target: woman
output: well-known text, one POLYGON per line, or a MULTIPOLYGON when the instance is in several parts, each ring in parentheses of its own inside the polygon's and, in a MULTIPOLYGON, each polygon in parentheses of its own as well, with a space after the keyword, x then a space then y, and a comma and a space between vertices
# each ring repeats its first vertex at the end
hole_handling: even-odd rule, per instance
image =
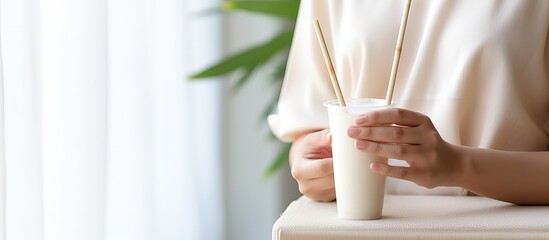
MULTIPOLYGON (((549 1, 538 0, 522 1, 487 0, 483 1, 468 0, 442 1, 414 0, 411 6, 393 100, 394 108, 376 112, 356 118, 356 126, 348 128, 348 135, 357 140, 356 147, 363 151, 390 158, 389 165, 378 163, 371 165, 371 170, 388 177, 386 192, 396 194, 465 194, 470 192, 515 204, 549 204, 549 47, 548 43, 549 1)), ((335 98, 311 22, 316 19, 321 22, 345 98, 385 98, 389 75, 404 2, 399 0, 302 0, 293 43, 279 105, 279 113, 270 118, 271 129, 282 140, 293 141, 290 157, 290 167, 302 193, 317 201, 331 201, 335 199, 333 173, 327 116, 323 103, 335 98)))

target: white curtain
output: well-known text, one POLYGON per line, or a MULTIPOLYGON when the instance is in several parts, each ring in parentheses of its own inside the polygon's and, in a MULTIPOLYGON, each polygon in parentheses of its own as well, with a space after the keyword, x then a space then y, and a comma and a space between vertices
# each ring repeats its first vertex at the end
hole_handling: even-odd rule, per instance
POLYGON ((214 47, 199 53, 200 47, 189 47, 198 42, 208 46, 216 46, 216 20, 193 22, 189 9, 198 8, 213 1, 158 0, 0 0, 0 240, 58 240, 221 239, 223 235, 223 216, 221 188, 219 128, 220 88, 218 83, 191 84, 185 78, 191 71, 218 56, 219 50, 214 47), (200 35, 192 34, 197 29, 202 31, 200 35))

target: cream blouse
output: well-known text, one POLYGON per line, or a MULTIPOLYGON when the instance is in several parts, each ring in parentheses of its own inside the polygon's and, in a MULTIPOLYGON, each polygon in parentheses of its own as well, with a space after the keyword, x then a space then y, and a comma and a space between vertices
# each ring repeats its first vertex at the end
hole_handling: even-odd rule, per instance
MULTIPOLYGON (((413 0, 411 6, 393 100, 395 106, 420 112, 429 116, 444 139, 452 144, 513 151, 540 151, 549 150, 549 51, 548 46, 549 0, 413 0)), ((304 132, 328 127, 327 113, 323 103, 335 97, 316 37, 312 23, 315 18, 320 20, 345 98, 369 97, 380 98, 385 97, 402 12, 405 0, 302 0, 294 38, 277 113, 269 118, 272 131, 282 140, 291 141, 304 132)), ((458 188, 440 188, 429 190, 408 182, 388 178, 387 189, 388 193, 413 194, 459 194, 463 191, 458 188)), ((402 164, 393 160, 392 164, 402 164)))

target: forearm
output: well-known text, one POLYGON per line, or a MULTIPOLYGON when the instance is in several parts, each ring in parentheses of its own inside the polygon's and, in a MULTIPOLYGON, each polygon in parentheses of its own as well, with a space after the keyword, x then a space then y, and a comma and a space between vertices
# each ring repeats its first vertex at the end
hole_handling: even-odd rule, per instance
POLYGON ((514 152, 483 149, 464 147, 455 147, 460 154, 460 160, 462 163, 462 173, 455 184, 478 194, 503 201, 524 205, 549 205, 549 152, 514 152))

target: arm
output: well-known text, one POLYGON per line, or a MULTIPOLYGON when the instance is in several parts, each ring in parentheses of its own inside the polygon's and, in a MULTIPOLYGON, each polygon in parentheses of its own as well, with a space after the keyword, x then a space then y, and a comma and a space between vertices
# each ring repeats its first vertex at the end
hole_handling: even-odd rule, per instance
POLYGON ((526 205, 549 205, 549 151, 537 152, 511 152, 456 146, 456 150, 460 153, 460 158, 464 166, 460 178, 456 181, 455 185, 463 187, 481 195, 504 201, 526 205))
POLYGON ((549 205, 549 152, 515 152, 491 150, 453 145, 443 140, 427 116, 412 111, 401 109, 389 109, 369 113, 356 119, 356 127, 351 127, 348 132, 348 136, 357 139, 357 149, 386 157, 407 161, 410 167, 397 167, 379 163, 375 163, 371 165, 372 170, 386 176, 398 178, 414 182, 419 185, 431 188, 439 186, 459 186, 481 195, 500 200, 517 204, 532 205, 549 205))

